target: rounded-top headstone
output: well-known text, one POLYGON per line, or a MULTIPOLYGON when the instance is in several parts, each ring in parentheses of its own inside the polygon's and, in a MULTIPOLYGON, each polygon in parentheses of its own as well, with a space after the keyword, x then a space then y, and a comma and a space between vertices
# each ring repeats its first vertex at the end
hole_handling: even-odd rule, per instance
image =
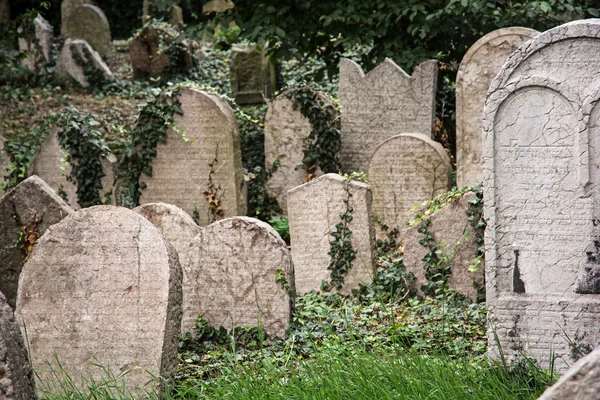
POLYGON ((72 12, 79 7, 85 4, 90 4, 93 2, 90 0, 63 0, 61 4, 61 35, 66 37, 67 33, 66 26, 67 22, 72 12))
POLYGON ((42 379, 49 378, 46 362, 56 368, 56 358, 78 386, 87 378, 99 379, 104 372, 90 363, 100 364, 115 373, 130 371, 123 378, 127 388, 132 389, 143 386, 152 379, 151 375, 169 378, 177 367, 177 349, 181 319, 181 270, 175 250, 152 224, 140 215, 125 208, 109 206, 96 206, 76 212, 50 228, 40 240, 23 268, 20 280, 16 314, 29 339, 31 360, 42 379))
POLYGON ((87 41, 94 50, 103 55, 107 55, 110 53, 111 39, 110 27, 105 15, 101 9, 91 4, 84 4, 74 9, 70 14, 66 22, 64 35, 69 38, 74 39, 81 39, 87 41))
POLYGON ((229 330, 234 326, 256 326, 260 324, 268 335, 283 336, 290 322, 292 297, 289 295, 294 293, 294 274, 290 255, 286 244, 271 226, 257 219, 246 217, 234 217, 218 221, 208 226, 192 240, 187 257, 183 260, 184 280, 183 289, 184 295, 182 331, 187 332, 193 328, 196 318, 200 315, 215 327, 222 326, 229 330), (278 275, 286 281, 278 282, 278 275))

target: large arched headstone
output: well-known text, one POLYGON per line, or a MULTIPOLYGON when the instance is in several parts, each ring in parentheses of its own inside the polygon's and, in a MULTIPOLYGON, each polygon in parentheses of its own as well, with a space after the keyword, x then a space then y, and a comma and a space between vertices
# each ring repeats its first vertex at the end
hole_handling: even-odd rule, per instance
POLYGON ((86 378, 99 379, 105 373, 93 363, 109 368, 113 375, 129 372, 115 383, 123 379, 128 390, 143 386, 150 380, 153 387, 160 385, 151 376, 169 378, 177 368, 177 350, 181 319, 181 270, 175 250, 152 224, 140 215, 125 208, 109 206, 97 206, 78 211, 52 227, 42 237, 23 268, 20 280, 16 313, 23 330, 27 331, 31 360, 42 380, 51 378, 46 362, 57 369, 57 357, 66 372, 79 387, 86 378))
POLYGON ((85 40, 94 50, 101 54, 106 56, 110 53, 111 39, 110 27, 105 15, 101 9, 91 4, 84 4, 72 10, 65 24, 63 35, 69 38, 85 40))
POLYGON ((74 10, 81 6, 85 4, 90 4, 93 2, 90 0, 63 0, 61 4, 61 35, 66 37, 67 33, 67 21, 74 10))

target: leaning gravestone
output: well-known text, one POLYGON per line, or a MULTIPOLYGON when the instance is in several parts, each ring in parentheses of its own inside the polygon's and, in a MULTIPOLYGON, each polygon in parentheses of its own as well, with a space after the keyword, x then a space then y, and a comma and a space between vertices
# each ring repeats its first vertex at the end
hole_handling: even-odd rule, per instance
POLYGON ((101 54, 106 56, 110 53, 111 39, 110 27, 105 15, 100 8, 90 4, 85 4, 72 10, 67 20, 63 35, 68 38, 85 40, 94 50, 101 54))
POLYGON ((169 378, 177 369, 177 350, 181 319, 181 269, 174 249, 151 223, 135 212, 121 207, 99 206, 78 211, 52 227, 42 237, 23 268, 19 289, 16 314, 23 330, 27 329, 32 364, 43 381, 51 378, 46 362, 56 369, 58 360, 65 371, 80 389, 86 378, 97 380, 106 374, 93 363, 108 368, 116 376, 120 373, 129 372, 123 377, 117 379, 116 386, 121 386, 121 379, 129 390, 144 386, 149 380, 155 388, 160 383, 151 376, 169 378))
POLYGON ((418 65, 410 77, 391 60, 387 59, 365 75, 360 66, 352 60, 341 58, 340 63, 340 77, 339 90, 340 104, 343 110, 341 130, 342 139, 341 162, 344 171, 366 171, 370 158, 374 150, 385 140, 402 132, 413 132, 430 136, 433 125, 435 109, 435 95, 437 83, 437 61, 429 60, 418 65))
POLYGON ((168 132, 167 142, 157 145, 157 155, 152 161, 152 177, 141 177, 147 186, 142 192, 140 204, 164 202, 176 205, 191 215, 197 214, 200 227, 205 226, 219 218, 246 214, 246 206, 242 189, 244 181, 242 168, 239 131, 231 107, 219 97, 193 88, 183 88, 179 97, 184 115, 175 115, 175 122, 179 130, 185 131, 185 141, 181 134, 171 129, 168 132))
POLYGON ((29 363, 26 350, 20 330, 15 318, 13 310, 8 304, 4 296, 0 291, 0 398, 6 400, 23 400, 36 399, 34 377, 33 372, 29 363))
POLYGON ((0 199, 0 261, 0 292, 4 293, 10 306, 15 307, 19 277, 22 267, 38 238, 42 236, 49 227, 57 223, 74 212, 43 180, 36 176, 32 176, 19 184, 0 199))
POLYGON ((437 195, 446 192, 450 189, 452 168, 451 163, 445 150, 442 145, 430 139, 427 135, 407 133, 398 135, 388 139, 379 145, 373 153, 368 169, 368 177, 373 193, 373 213, 392 229, 397 227, 402 235, 406 228, 406 224, 410 217, 411 208, 433 198, 437 195))
POLYGON ((86 88, 97 82, 90 82, 91 78, 106 81, 111 81, 115 79, 113 74, 97 52, 91 48, 89 44, 83 40, 75 40, 67 39, 64 44, 58 58, 54 72, 56 76, 62 79, 72 80, 78 83, 81 87, 86 88), (93 76, 89 76, 92 69, 94 71, 93 76))
POLYGON ((259 50, 256 45, 244 44, 232 46, 231 53, 230 82, 232 93, 236 103, 240 105, 250 104, 263 103, 277 90, 275 63, 272 58, 267 54, 265 49, 259 50))
POLYGON ((182 332, 191 331, 199 314, 215 327, 224 326, 228 331, 234 326, 256 326, 260 324, 268 335, 282 337, 289 325, 294 291, 294 274, 290 255, 287 246, 276 231, 269 225, 256 219, 247 217, 234 217, 218 221, 208 226, 192 240, 186 259, 182 263, 184 274, 183 291, 184 295, 183 306, 182 332))
MULTIPOLYGON (((42 16, 38 16, 33 20, 34 34, 33 40, 22 38, 18 38, 19 51, 26 51, 26 58, 23 59, 22 64, 31 71, 34 72, 38 71, 41 66, 52 64, 52 58, 51 49, 53 38, 53 28, 42 16)), ((20 32, 23 28, 19 28, 20 32)))
POLYGON ((457 74, 456 85, 456 151, 457 163, 456 178, 458 187, 475 186, 482 182, 481 149, 481 138, 483 111, 486 95, 492 80, 512 53, 525 42, 538 35, 539 32, 528 28, 516 27, 510 27, 496 30, 479 39, 468 51, 463 58, 457 74))
POLYGON ((571 22, 540 34, 514 53, 494 79, 485 106, 483 129, 484 213, 487 220, 486 236, 486 288, 489 325, 489 351, 491 356, 499 357, 495 337, 508 361, 523 353, 538 360, 544 369, 550 365, 549 355, 554 354, 556 368, 562 372, 573 359, 572 346, 588 350, 600 343, 600 333, 597 322, 600 315, 600 259, 598 222, 600 218, 600 182, 597 166, 600 162, 600 102, 600 19, 571 22))
POLYGON ((83 5, 87 4, 91 4, 93 2, 90 0, 63 0, 61 4, 61 35, 67 36, 67 22, 72 12, 76 9, 83 5))
POLYGON ((326 174, 288 192, 288 207, 292 257, 294 265, 296 292, 303 293, 320 289, 322 281, 330 281, 331 272, 328 268, 331 261, 329 253, 331 249, 330 242, 334 240, 331 233, 336 231, 336 225, 342 223, 341 214, 347 214, 352 217, 345 227, 351 230, 351 245, 356 254, 352 267, 345 275, 344 286, 338 291, 347 295, 362 282, 369 284, 375 272, 376 265, 375 234, 371 209, 372 194, 368 184, 352 180, 348 182, 342 177, 336 174, 326 174), (349 207, 353 208, 351 212, 347 211, 349 207))

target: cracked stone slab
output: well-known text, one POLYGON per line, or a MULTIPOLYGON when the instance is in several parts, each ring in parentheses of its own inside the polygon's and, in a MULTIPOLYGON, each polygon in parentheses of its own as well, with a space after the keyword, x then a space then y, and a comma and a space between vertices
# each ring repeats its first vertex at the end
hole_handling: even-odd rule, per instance
POLYGON ((206 226, 215 220, 204 193, 210 190, 210 179, 217 193, 216 197, 225 217, 246 214, 246 203, 244 193, 244 180, 242 166, 239 131, 232 109, 226 102, 217 96, 192 88, 183 88, 179 97, 184 115, 175 114, 175 120, 178 130, 185 132, 185 137, 170 128, 167 134, 167 142, 158 144, 156 157, 151 161, 152 177, 144 175, 139 179, 147 184, 140 198, 140 204, 163 202, 176 205, 190 215, 199 214, 199 226, 206 226))
POLYGON ((248 217, 233 217, 218 221, 204 228, 202 232, 193 239, 183 265, 184 277, 183 290, 184 296, 182 332, 192 331, 196 319, 200 314, 211 325, 217 327, 222 326, 229 330, 234 326, 256 326, 260 323, 268 335, 282 337, 289 325, 292 307, 294 288, 294 273, 290 254, 286 244, 271 226, 259 220, 248 217), (276 281, 279 269, 289 285, 289 289, 282 287, 281 283, 276 281))
POLYGON ((340 293, 351 294, 351 290, 357 288, 360 283, 370 284, 376 268, 375 234, 371 209, 372 196, 370 186, 366 183, 355 181, 345 182, 344 178, 336 174, 326 174, 314 180, 288 191, 288 207, 292 257, 294 264, 295 284, 297 293, 304 293, 314 290, 319 290, 323 280, 329 281, 331 272, 328 268, 331 258, 330 254, 330 241, 334 240, 330 233, 336 231, 336 225, 341 223, 340 214, 346 212, 347 206, 343 201, 349 198, 346 189, 346 184, 351 195, 348 205, 354 209, 351 213, 352 219, 348 224, 351 234, 352 247, 356 252, 356 257, 345 277, 345 281, 340 293))
POLYGON ((357 171, 366 172, 371 157, 376 148, 387 139, 400 133, 414 132, 431 137, 435 111, 435 95, 437 84, 438 65, 436 60, 428 60, 418 65, 410 76, 388 58, 366 74, 358 64, 351 60, 342 58, 340 64, 339 98, 343 114, 341 122, 341 131, 342 147, 340 157, 344 172, 357 171))
POLYGON ((99 7, 89 4, 84 4, 73 9, 68 16, 64 29, 63 36, 73 39, 78 39, 85 40, 95 50, 99 53, 106 56, 110 53, 111 47, 111 35, 109 23, 104 13, 99 7))
POLYGON ((86 63, 97 72, 96 76, 101 77, 106 81, 111 81, 115 79, 113 74, 101 57, 99 53, 94 50, 85 40, 78 40, 67 39, 64 44, 59 55, 54 72, 57 77, 63 79, 71 79, 79 84, 81 87, 86 88, 91 85, 84 69, 75 59, 74 52, 86 63))
POLYGON ((43 380, 50 377, 46 362, 57 368, 55 356, 80 389, 86 378, 98 381, 104 372, 90 363, 96 363, 111 369, 116 377, 120 372, 130 371, 125 377, 117 379, 117 385, 123 383, 128 390, 144 387, 148 382, 151 389, 160 384, 150 376, 170 378, 177 368, 177 349, 180 330, 182 293, 181 288, 182 274, 176 251, 153 225, 139 214, 121 207, 97 206, 78 211, 47 230, 25 264, 20 278, 16 314, 22 330, 27 329, 32 364, 43 380))

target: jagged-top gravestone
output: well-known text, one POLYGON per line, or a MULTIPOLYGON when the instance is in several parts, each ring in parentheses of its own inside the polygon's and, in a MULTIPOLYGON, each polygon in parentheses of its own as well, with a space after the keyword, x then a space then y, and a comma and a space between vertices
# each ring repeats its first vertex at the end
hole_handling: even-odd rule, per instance
POLYGON ((504 354, 510 361, 523 352, 548 367, 550 354, 554 355, 559 372, 573 361, 572 344, 583 350, 593 348, 600 340, 598 321, 600 317, 600 229, 600 181, 599 177, 600 149, 600 19, 570 22, 541 34, 514 52, 493 81, 485 106, 483 129, 484 211, 487 221, 486 236, 486 289, 489 324, 489 353, 497 357, 498 351, 494 338, 498 338, 504 354))
POLYGON ((451 184, 452 166, 447 154, 442 145, 430 139, 427 135, 407 133, 395 136, 380 144, 374 152, 370 161, 368 171, 368 179, 373 192, 373 211, 390 229, 398 228, 401 233, 406 229, 406 222, 411 218, 410 209, 415 206, 432 199, 437 195, 449 191, 451 184))
MULTIPOLYGON (((22 64, 30 70, 30 71, 35 72, 43 65, 49 65, 52 61, 51 49, 53 37, 53 28, 43 17, 38 15, 33 21, 34 33, 33 40, 22 38, 18 38, 19 50, 26 52, 26 58, 23 59, 22 64)), ((18 29, 21 31, 22 27, 18 29)))
POLYGON ((157 156, 152 161, 152 177, 142 176, 141 180, 147 184, 141 195, 140 204, 164 202, 176 205, 192 216, 198 214, 198 225, 205 226, 222 216, 246 215, 246 206, 242 188, 244 181, 242 169, 239 131, 231 107, 219 97, 193 88, 183 88, 179 97, 184 115, 175 115, 176 126, 185 133, 186 140, 178 133, 171 129, 168 133, 167 143, 160 143, 157 148, 157 156))
POLYGON ((328 254, 331 250, 330 242, 335 240, 331 233, 336 231, 336 225, 342 223, 343 231, 347 228, 351 231, 351 245, 356 254, 352 267, 345 275, 344 284, 339 292, 348 294, 362 282, 369 284, 375 272, 375 234, 371 209, 372 194, 368 184, 352 180, 348 182, 342 177, 336 174, 326 174, 288 192, 288 208, 292 255, 294 266, 296 289, 298 293, 305 293, 312 290, 319 290, 323 281, 330 281, 330 275, 332 271, 328 270, 332 257, 328 254), (351 216, 351 221, 344 225, 340 215, 345 214, 351 216), (353 208, 349 213, 348 207, 353 208))
POLYGON ((110 53, 111 39, 110 27, 105 15, 100 8, 90 4, 85 4, 74 9, 70 14, 66 22, 64 36, 74 39, 81 39, 87 41, 90 46, 99 53, 106 56, 110 53))
POLYGON ((343 110, 341 130, 342 139, 341 162, 344 171, 366 171, 370 159, 377 146, 387 139, 400 133, 413 132, 430 136, 433 125, 438 66, 436 61, 428 60, 418 65, 411 76, 407 74, 391 60, 387 59, 365 75, 360 66, 352 60, 341 58, 340 63, 340 75, 339 92, 340 104, 343 110))
POLYGON ((260 50, 254 45, 245 44, 232 46, 231 53, 230 83, 233 96, 237 104, 241 105, 248 104, 264 103, 277 89, 275 65, 271 57, 267 54, 265 49, 260 50))
POLYGON ((69 80, 74 81, 84 88, 88 87, 92 84, 96 84, 99 82, 90 81, 90 79, 105 81, 110 81, 114 80, 114 76, 99 54, 84 40, 75 40, 67 39, 64 44, 58 58, 54 73, 60 79, 66 79, 69 84, 69 80))
POLYGON ((525 42, 538 35, 539 32, 528 28, 516 27, 510 27, 493 31, 479 39, 468 51, 462 59, 457 75, 456 84, 456 156, 457 163, 456 178, 458 187, 473 186, 482 182, 481 143, 483 111, 486 95, 492 80, 512 53, 525 42))
POLYGON ((0 292, 4 293, 8 300, 8 304, 14 308, 16 301, 19 278, 23 264, 28 254, 39 237, 50 227, 74 212, 43 180, 36 176, 32 176, 19 184, 7 193, 0 200, 0 292))
POLYGON ((0 291, 0 398, 4 400, 27 400, 36 398, 33 372, 29 363, 26 350, 20 330, 15 318, 13 310, 8 304, 4 295, 0 291))
POLYGON ((186 258, 182 263, 184 274, 183 292, 184 296, 183 309, 182 332, 191 331, 199 314, 215 327, 222 326, 229 330, 234 326, 256 326, 260 324, 268 335, 282 337, 289 325, 291 314, 291 296, 294 292, 294 273, 290 255, 286 244, 271 226, 257 219, 246 217, 234 217, 218 221, 204 228, 202 232, 193 239, 186 258))
MULTIPOLYGON (((50 228, 40 240, 23 268, 20 281, 16 313, 23 330, 27 329, 31 361, 43 381, 51 378, 46 362, 57 370, 57 357, 66 372, 80 389, 84 379, 99 381, 100 376, 106 377, 102 370, 91 363, 96 363, 110 369, 115 377, 121 372, 131 371, 122 378, 129 390, 143 386, 150 380, 155 388, 159 383, 150 376, 170 378, 177 368, 177 350, 181 319, 181 270, 175 250, 152 224, 140 215, 125 208, 109 206, 97 206, 76 212, 50 228)), ((115 384, 119 387, 121 378, 115 384)))
POLYGON ((61 35, 67 36, 67 22, 72 12, 76 9, 83 5, 87 4, 91 4, 93 2, 90 0, 63 0, 61 4, 61 35))

